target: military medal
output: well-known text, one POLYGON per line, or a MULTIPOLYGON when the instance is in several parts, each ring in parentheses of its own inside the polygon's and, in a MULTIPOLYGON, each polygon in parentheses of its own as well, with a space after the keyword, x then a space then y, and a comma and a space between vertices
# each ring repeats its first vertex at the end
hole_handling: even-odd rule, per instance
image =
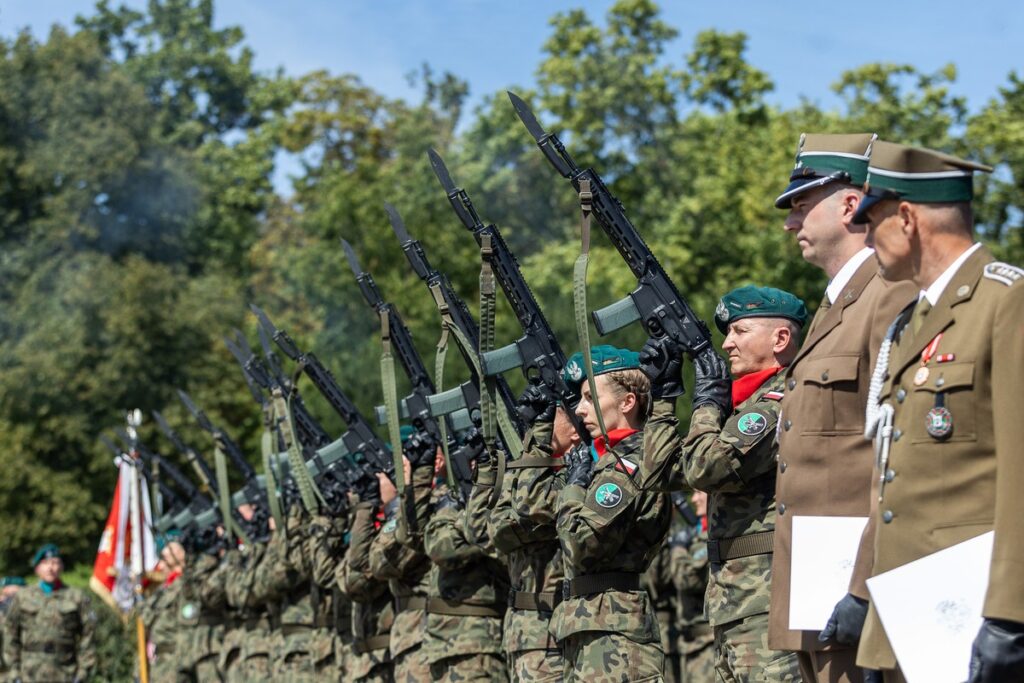
POLYGON ((953 419, 951 414, 944 404, 944 392, 936 393, 934 408, 930 409, 925 418, 926 422, 925 426, 928 434, 932 437, 938 440, 943 440, 949 437, 953 430, 953 419))
POLYGON ((928 380, 930 375, 930 371, 927 365, 935 353, 943 335, 944 334, 940 333, 925 347, 921 354, 921 364, 915 373, 913 379, 914 386, 923 386, 928 380))

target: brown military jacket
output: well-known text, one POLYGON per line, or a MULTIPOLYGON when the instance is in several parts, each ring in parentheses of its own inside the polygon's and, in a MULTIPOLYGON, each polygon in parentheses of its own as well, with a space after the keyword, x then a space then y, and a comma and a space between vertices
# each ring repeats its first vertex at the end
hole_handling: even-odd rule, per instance
MULTIPOLYGON (((817 632, 789 630, 792 520, 794 515, 869 516, 874 451, 863 435, 865 407, 875 357, 890 323, 917 293, 910 283, 888 283, 877 274, 877 262, 872 256, 859 267, 832 306, 818 310, 795 361, 788 369, 779 425, 779 459, 776 486, 777 520, 774 539, 769 637, 769 648, 784 650, 820 650, 835 647, 818 642, 817 632)), ((865 580, 870 575, 872 539, 870 524, 861 545, 850 588, 855 595, 867 598, 865 580)))
MULTIPOLYGON (((1021 452, 1024 430, 1021 410, 1024 400, 1024 270, 994 262, 992 255, 982 246, 963 263, 915 334, 908 325, 893 344, 888 365, 890 379, 883 387, 880 400, 894 406, 893 439, 876 516, 875 561, 873 576, 994 529, 995 544, 983 613, 986 617, 1024 622, 1024 581, 1020 578, 1024 559, 1024 537, 1019 528, 1024 515, 1024 459, 1021 452), (943 438, 939 429, 928 430, 928 416, 940 401, 948 412, 950 433, 943 438), (922 352, 940 332, 942 336, 927 365, 927 377, 920 369, 922 352)), ((872 606, 861 641, 857 664, 874 668, 893 668, 896 661, 872 606)))

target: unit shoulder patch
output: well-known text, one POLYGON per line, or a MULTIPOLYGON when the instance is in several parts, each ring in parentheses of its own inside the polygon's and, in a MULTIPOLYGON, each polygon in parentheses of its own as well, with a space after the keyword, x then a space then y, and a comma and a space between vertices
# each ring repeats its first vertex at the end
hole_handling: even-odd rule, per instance
POLYGON ((737 422, 737 428, 741 434, 748 436, 755 436, 760 434, 765 431, 768 422, 765 416, 758 412, 752 411, 740 416, 737 422))
POLYGON ((1024 277, 1024 269, 1002 262, 993 262, 986 265, 984 269, 984 277, 1001 283, 1007 286, 1011 286, 1016 282, 1024 277))
POLYGON ((595 500, 600 507, 609 508, 615 508, 622 500, 623 496, 621 488, 617 485, 613 483, 604 483, 595 491, 595 500))

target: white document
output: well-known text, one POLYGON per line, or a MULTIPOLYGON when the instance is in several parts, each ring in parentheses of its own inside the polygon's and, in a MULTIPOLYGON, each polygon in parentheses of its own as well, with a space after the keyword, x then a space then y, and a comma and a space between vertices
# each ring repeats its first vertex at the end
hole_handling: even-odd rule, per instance
POLYGON ((972 644, 982 624, 982 610, 988 583, 994 533, 989 532, 871 578, 867 582, 871 597, 904 675, 909 683, 959 683, 967 679, 972 644))
POLYGON ((819 631, 824 628, 837 602, 847 594, 862 534, 867 521, 865 517, 814 516, 794 516, 792 527, 792 550, 789 622, 789 629, 819 631))

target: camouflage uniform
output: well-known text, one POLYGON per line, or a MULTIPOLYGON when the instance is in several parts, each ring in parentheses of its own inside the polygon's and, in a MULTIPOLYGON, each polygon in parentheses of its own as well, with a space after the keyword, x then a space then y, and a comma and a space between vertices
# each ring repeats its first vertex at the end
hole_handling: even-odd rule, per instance
POLYGON ((681 654, 680 680, 685 683, 711 683, 715 680, 714 635, 705 615, 704 609, 708 578, 707 533, 699 529, 684 530, 684 535, 675 535, 670 543, 670 560, 673 586, 676 592, 676 621, 679 632, 678 647, 681 654))
POLYGON ((214 581, 220 563, 218 558, 206 552, 194 557, 190 555, 182 575, 178 580, 182 585, 179 602, 177 631, 179 636, 175 645, 176 657, 178 663, 179 679, 191 681, 222 681, 222 673, 219 669, 219 655, 223 644, 225 603, 215 590, 211 591, 208 582, 214 581))
POLYGON ((403 506, 398 498, 389 505, 388 518, 371 542, 369 553, 369 569, 375 578, 388 581, 390 591, 395 602, 395 614, 390 636, 389 651, 393 666, 393 678, 398 683, 413 683, 430 680, 430 669, 424 645, 427 618, 425 609, 429 586, 431 564, 424 551, 422 531, 432 510, 433 464, 412 469, 410 487, 406 487, 405 496, 413 496, 412 506, 403 506), (405 507, 411 507, 414 523, 410 526, 405 515, 410 513, 405 507))
POLYGON ((319 678, 345 680, 351 658, 352 640, 352 604, 350 598, 339 588, 336 577, 345 551, 346 535, 349 524, 346 516, 330 517, 321 515, 314 517, 308 528, 307 550, 312 563, 312 580, 322 595, 329 596, 330 610, 324 613, 325 623, 319 624, 314 633, 313 655, 316 673, 319 678))
POLYGON ((648 592, 658 621, 661 643, 665 656, 664 676, 666 683, 677 683, 680 678, 680 661, 678 647, 679 632, 676 621, 676 597, 671 570, 671 549, 669 543, 664 543, 646 571, 640 576, 640 587, 648 592))
POLYGON ((424 549, 433 562, 424 647, 430 664, 431 678, 436 681, 507 680, 506 664, 502 647, 502 626, 509 587, 507 569, 499 560, 487 533, 488 501, 493 489, 494 473, 490 468, 481 468, 465 510, 457 511, 452 508, 435 511, 424 531, 424 549))
MULTIPOLYGON (((552 632, 563 646, 565 680, 586 682, 660 680, 665 665, 657 621, 649 595, 639 588, 639 574, 647 568, 663 541, 669 528, 671 508, 666 495, 642 490, 632 475, 621 470, 613 453, 603 453, 595 464, 593 478, 587 489, 574 485, 565 486, 558 498, 557 530, 565 560, 566 598, 556 607, 552 621, 552 632)), ((639 461, 643 432, 634 432, 612 446, 618 454, 633 467, 639 461)))
POLYGON ((256 571, 267 550, 267 543, 256 543, 241 550, 236 575, 225 586, 226 604, 237 612, 242 622, 241 632, 238 636, 239 650, 237 656, 223 673, 230 683, 269 679, 271 672, 271 624, 266 607, 254 599, 254 584, 256 571))
POLYGON ((306 552, 306 528, 310 518, 298 505, 294 505, 288 514, 286 534, 274 532, 263 559, 257 568, 254 584, 255 598, 267 606, 272 615, 276 613, 279 626, 272 636, 272 676, 274 680, 294 682, 314 681, 316 677, 313 655, 316 643, 313 632, 325 606, 318 589, 312 582, 312 564, 306 552))
POLYGON ((377 532, 375 524, 378 507, 376 503, 360 502, 352 510, 351 536, 348 550, 343 561, 339 563, 336 572, 337 583, 352 602, 352 628, 354 639, 347 674, 350 679, 378 683, 389 683, 392 679, 393 668, 389 651, 390 632, 394 619, 394 606, 387 582, 374 577, 369 568, 369 550, 373 539, 377 532))
POLYGON ((768 611, 770 600, 772 538, 776 520, 775 483, 777 468, 777 446, 774 436, 786 373, 779 372, 764 382, 750 397, 737 406, 730 417, 723 416, 715 405, 700 406, 692 413, 689 432, 684 440, 679 440, 673 406, 667 401, 657 401, 648 428, 648 470, 655 473, 657 486, 678 489, 688 486, 708 493, 710 574, 705 608, 716 637, 716 669, 721 680, 801 681, 796 654, 772 650, 767 647, 768 611))
POLYGON ((178 613, 182 582, 180 575, 163 584, 147 597, 140 607, 140 612, 143 622, 147 639, 148 667, 149 680, 153 683, 173 683, 178 680, 176 644, 178 640, 178 613))
POLYGON ((559 647, 549 630, 554 606, 562 599, 563 560, 555 528, 555 502, 564 482, 552 465, 551 450, 552 422, 536 422, 525 437, 523 458, 510 463, 499 498, 489 518, 488 529, 496 549, 506 556, 512 588, 503 629, 504 645, 511 680, 543 683, 563 680, 563 662, 559 647))
POLYGON ((39 681, 54 683, 90 679, 96 664, 96 656, 93 643, 96 617, 88 597, 80 590, 61 586, 48 595, 37 584, 19 590, 10 601, 4 621, 4 660, 9 670, 8 678, 28 683, 39 681))

